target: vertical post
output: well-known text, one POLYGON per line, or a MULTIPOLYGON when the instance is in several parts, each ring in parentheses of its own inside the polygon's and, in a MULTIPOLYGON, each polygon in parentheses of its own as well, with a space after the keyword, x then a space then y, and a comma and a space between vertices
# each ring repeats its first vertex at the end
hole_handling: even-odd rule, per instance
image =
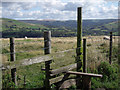
MULTIPOLYGON (((77 12, 77 47, 76 51, 77 57, 76 56, 77 68, 77 72, 81 72, 82 70, 81 71, 82 65, 82 61, 80 55, 81 57, 82 52, 81 52, 82 38, 82 7, 78 7, 77 12)), ((77 79, 76 82, 77 89, 81 89, 82 87, 82 83, 81 85, 82 81, 81 82, 82 79, 79 80, 77 79)), ((82 78, 78 75, 77 74, 77 78, 78 78, 82 78)))
POLYGON ((16 72, 16 68, 12 68, 14 69, 11 69, 11 74, 12 82, 16 83, 14 84, 17 85, 17 81, 16 72))
POLYGON ((87 56, 86 51, 86 39, 83 39, 83 72, 87 73, 87 62, 86 59, 87 57, 86 54, 87 56))
POLYGON ((83 89, 81 90, 91 90, 91 77, 89 76, 84 76, 83 79, 83 89))
POLYGON ((48 54, 52 53, 51 52, 51 31, 48 31, 44 32, 44 49, 45 47, 44 51, 45 55, 48 54))
POLYGON ((26 85, 26 75, 24 75, 24 89, 26 85))
POLYGON ((15 61, 15 49, 14 42, 14 38, 12 38, 14 37, 10 38, 10 61, 15 61))
MULTIPOLYGON (((44 31, 44 52, 45 56, 46 54, 50 54, 51 52, 51 32, 50 31, 46 31, 45 33, 44 31)), ((45 73, 46 73, 45 77, 46 75, 45 80, 45 86, 46 90, 50 90, 50 80, 49 82, 50 76, 50 71, 49 73, 50 69, 50 66, 51 60, 47 61, 45 61, 45 73)))
POLYGON ((46 90, 50 90, 50 80, 49 82, 50 76, 50 63, 53 61, 51 60, 47 61, 45 63, 45 70, 46 74, 45 81, 45 86, 46 90))
MULTIPOLYGON (((87 60, 86 62, 87 57, 86 44, 86 39, 83 39, 83 72, 86 73, 87 73, 87 60)), ((83 76, 82 78, 82 82, 83 86, 82 84, 83 90, 90 90, 91 86, 91 77, 87 76, 83 76)))
POLYGON ((111 64, 112 52, 112 32, 110 32, 110 42, 109 55, 109 63, 111 64))
MULTIPOLYGON (((12 38, 14 37, 10 38, 10 61, 15 61, 15 51, 14 38, 12 38)), ((12 68, 14 69, 11 69, 11 76, 12 80, 15 84, 16 85, 17 85, 16 74, 16 68, 12 68)))

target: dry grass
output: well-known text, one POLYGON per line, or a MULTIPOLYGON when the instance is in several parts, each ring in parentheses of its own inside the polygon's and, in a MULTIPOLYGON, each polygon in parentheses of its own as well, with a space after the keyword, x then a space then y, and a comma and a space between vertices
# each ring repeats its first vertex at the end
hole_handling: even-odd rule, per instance
MULTIPOLYGON (((51 49, 53 50, 51 50, 54 55, 54 60, 52 64, 51 63, 51 68, 54 69, 64 66, 74 63, 75 63, 76 50, 77 38, 75 37, 63 37, 55 38, 53 37, 51 41, 52 46, 51 49), (74 49, 68 52, 63 52, 65 53, 59 52, 61 51, 68 50, 70 49, 74 49)), ((44 39, 42 38, 30 38, 26 39, 22 38, 15 38, 15 46, 16 56, 16 60, 20 60, 28 58, 37 57, 35 56, 40 56, 44 55, 44 50, 42 49, 44 46, 44 39)), ((106 53, 101 53, 102 51, 103 50, 98 48, 100 48, 102 44, 105 45, 105 49, 109 49, 109 40, 103 40, 103 36, 89 36, 85 37, 82 37, 87 39, 87 57, 88 69, 89 67, 92 71, 93 70, 102 62, 100 61, 108 60, 108 57, 106 57, 106 53)), ((26 81, 30 83, 31 85, 29 86, 35 85, 36 87, 39 86, 39 87, 43 85, 44 74, 45 73, 41 72, 41 68, 45 67, 44 66, 44 63, 38 64, 40 63, 36 64, 35 64, 28 66, 17 68, 17 74, 20 78, 22 80, 18 81, 20 85, 18 86, 22 87, 24 85, 22 85, 24 80, 23 79, 26 74, 26 81)), ((9 57, 9 39, 2 39, 2 43, 3 47, 2 49, 4 50, 4 54, 2 54, 2 63, 8 63, 9 57), (7 50, 7 54, 5 53, 7 50)), ((118 37, 115 37, 115 39, 113 39, 113 46, 118 45, 118 37)))
MULTIPOLYGON (((15 38, 15 45, 16 53, 18 53, 17 55, 17 59, 19 60, 21 59, 35 57, 37 56, 44 55, 44 49, 43 51, 44 43, 44 39, 42 38, 30 38, 26 39, 22 38, 15 38)), ((97 48, 99 48, 101 44, 105 44, 107 48, 108 46, 109 48, 109 40, 103 40, 103 36, 85 36, 87 37, 82 37, 87 39, 87 52, 88 66, 93 69, 99 65, 101 61, 108 60, 108 57, 106 57, 106 53, 101 53, 101 50, 97 48)), ((56 37, 58 38, 53 37, 51 41, 52 43, 51 47, 52 46, 51 50, 52 48, 52 53, 56 53, 57 52, 66 50, 70 49, 74 49, 76 48, 77 38, 75 37, 56 37)), ((71 51, 71 54, 70 53, 70 52, 69 52, 64 54, 62 58, 57 58, 58 62, 56 62, 56 64, 60 63, 69 64, 73 62, 74 60, 75 62, 74 55, 75 57, 75 50, 73 51, 71 51), (72 52, 74 52, 73 54, 72 52), (72 55, 72 59, 71 57, 72 55)), ((9 51, 9 40, 7 37, 6 39, 2 39, 3 49, 5 49, 9 51), (4 46, 5 45, 7 46, 4 46)), ((3 63, 7 62, 9 58, 9 55, 8 54, 4 54, 2 60, 3 63)), ((112 38, 116 38, 114 39, 113 40, 113 45, 118 45, 118 38, 117 36, 112 38)), ((62 56, 62 53, 61 54, 62 56)))

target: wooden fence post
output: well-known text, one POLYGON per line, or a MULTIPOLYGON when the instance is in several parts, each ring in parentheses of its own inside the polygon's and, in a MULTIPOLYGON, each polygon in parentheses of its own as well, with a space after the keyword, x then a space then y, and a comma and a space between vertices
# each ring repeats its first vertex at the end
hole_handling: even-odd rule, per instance
POLYGON ((26 75, 24 75, 24 84, 23 85, 25 89, 26 83, 26 75))
MULTIPOLYGON (((87 60, 86 62, 87 57, 86 44, 86 39, 83 39, 83 72, 86 73, 87 73, 87 60)), ((90 90, 91 86, 91 77, 87 76, 83 76, 82 78, 82 82, 83 86, 82 85, 83 89, 84 90, 90 90)))
POLYGON ((86 52, 87 54, 86 49, 86 39, 83 39, 83 72, 87 73, 87 60, 86 62, 87 57, 86 54, 87 56, 86 52))
MULTIPOLYGON (((46 31, 45 33, 44 31, 44 52, 45 56, 46 54, 50 54, 51 52, 51 32, 50 31, 46 31)), ((50 76, 50 66, 51 60, 47 61, 45 61, 45 73, 46 73, 45 77, 46 75, 45 80, 45 86, 46 90, 50 90, 50 80, 49 82, 50 76)))
POLYGON ((45 55, 48 54, 52 53, 51 52, 51 31, 48 31, 44 32, 44 51, 45 55))
MULTIPOLYGON (((14 38, 12 38, 14 37, 10 38, 10 61, 15 61, 15 51, 14 38)), ((16 72, 16 68, 12 68, 14 69, 11 69, 11 76, 12 80, 15 84, 16 85, 17 85, 16 72)))
POLYGON ((110 42, 109 55, 109 63, 111 64, 112 52, 112 32, 110 32, 110 42))
POLYGON ((15 61, 15 49, 14 42, 14 38, 12 38, 14 37, 10 38, 10 61, 15 61))
POLYGON ((81 90, 91 90, 91 77, 89 76, 84 76, 82 77, 83 81, 83 84, 82 82, 83 86, 82 88, 84 88, 81 90))
MULTIPOLYGON (((82 65, 82 61, 80 55, 81 57, 82 52, 81 52, 82 38, 82 7, 78 7, 77 12, 77 47, 76 51, 77 57, 76 56, 77 68, 77 72, 81 72, 82 65)), ((82 83, 81 79, 82 81, 82 77, 80 80, 77 79, 76 82, 77 89, 80 89, 82 86, 81 82, 82 83)), ((77 75, 77 78, 78 78, 81 76, 77 75)))

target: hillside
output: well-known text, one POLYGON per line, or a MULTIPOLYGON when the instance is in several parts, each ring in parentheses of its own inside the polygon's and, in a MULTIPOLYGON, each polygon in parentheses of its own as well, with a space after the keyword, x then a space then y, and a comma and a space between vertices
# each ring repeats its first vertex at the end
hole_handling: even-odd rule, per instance
MULTIPOLYGON (((115 35, 117 35, 118 30, 118 26, 117 19, 98 19, 94 20, 90 19, 91 20, 83 20, 83 35, 108 35, 111 30, 115 35)), ((42 20, 44 21, 40 20, 20 20, 23 22, 36 24, 40 24, 46 26, 50 28, 53 27, 60 28, 64 28, 69 29, 75 32, 76 32, 77 26, 77 21, 73 20, 63 21, 51 21, 47 20, 47 21, 42 20)))
POLYGON ((76 32, 75 32, 71 30, 69 30, 63 27, 63 28, 46 27, 46 26, 38 24, 27 23, 16 20, 10 19, 2 18, 2 37, 6 38, 9 37, 18 37, 16 38, 20 37, 21 38, 26 36, 29 37, 41 37, 43 36, 43 32, 45 31, 49 31, 49 29, 52 33, 53 38, 54 37, 58 37, 63 36, 61 37, 72 36, 76 36, 76 32))
POLYGON ((39 36, 41 36, 41 33, 38 32, 43 32, 41 31, 48 28, 42 25, 38 25, 26 23, 11 19, 2 18, 2 36, 5 37, 13 37, 11 36, 18 37, 30 36, 33 37, 38 37, 38 35, 37 36, 36 32, 39 33, 39 36))
MULTIPOLYGON (((63 21, 49 21, 33 20, 19 20, 21 21, 10 19, 3 18, 1 19, 0 20, 2 20, 2 36, 5 37, 26 37, 24 36, 33 37, 41 37, 43 36, 43 32, 46 31, 50 30, 52 32, 52 36, 55 37, 65 37, 76 36, 77 32, 77 22, 75 20, 63 21)), ((83 35, 109 35, 110 30, 111 31, 116 35, 117 35, 118 29, 117 20, 115 19, 109 19, 107 20, 83 20, 83 35)))

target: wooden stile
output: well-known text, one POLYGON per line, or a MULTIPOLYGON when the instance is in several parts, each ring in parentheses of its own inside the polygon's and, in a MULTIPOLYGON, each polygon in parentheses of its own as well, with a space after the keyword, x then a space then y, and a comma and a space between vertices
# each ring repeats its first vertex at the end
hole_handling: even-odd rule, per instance
POLYGON ((51 75, 52 76, 58 74, 63 73, 76 68, 77 66, 76 62, 75 64, 67 65, 69 66, 61 67, 61 68, 50 71, 51 75))

